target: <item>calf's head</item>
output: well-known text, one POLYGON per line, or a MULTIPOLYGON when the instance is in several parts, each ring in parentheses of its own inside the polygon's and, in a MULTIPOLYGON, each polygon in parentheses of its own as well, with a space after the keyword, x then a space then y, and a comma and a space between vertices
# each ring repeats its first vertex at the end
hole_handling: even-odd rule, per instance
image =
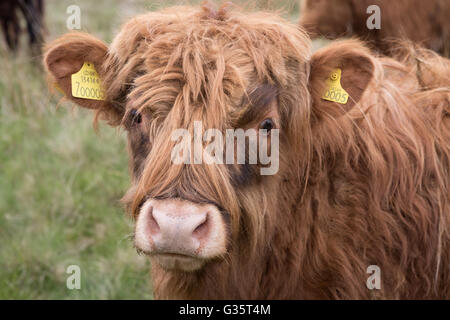
POLYGON ((238 10, 224 8, 216 10, 206 6, 201 8, 177 7, 136 17, 125 25, 109 47, 101 41, 85 33, 69 33, 49 44, 46 49, 45 62, 52 83, 56 83, 66 96, 80 106, 95 111, 97 118, 106 120, 111 126, 122 126, 128 133, 132 185, 124 198, 130 212, 136 220, 135 244, 138 249, 152 256, 159 266, 170 272, 199 270, 210 264, 231 261, 227 257, 251 253, 268 246, 278 226, 292 222, 290 201, 298 196, 284 194, 283 184, 290 183, 290 192, 300 194, 302 189, 300 181, 305 181, 312 151, 312 124, 328 117, 337 117, 347 112, 361 96, 371 76, 371 64, 364 51, 355 53, 345 44, 310 56, 310 41, 302 30, 271 13, 242 13, 238 10), (105 101, 74 98, 71 93, 71 75, 77 72, 85 62, 93 63, 98 72, 105 91, 105 101), (342 68, 343 84, 352 97, 345 106, 321 100, 325 82, 332 70, 337 67, 342 68), (234 145, 238 137, 227 140, 227 132, 234 129, 255 130, 255 134, 234 145), (250 146, 252 140, 267 152, 270 161, 262 161, 263 153, 254 154, 250 146), (222 140, 223 144, 214 144, 214 152, 207 153, 209 142, 222 140), (244 150, 244 161, 239 162, 239 150, 244 150))

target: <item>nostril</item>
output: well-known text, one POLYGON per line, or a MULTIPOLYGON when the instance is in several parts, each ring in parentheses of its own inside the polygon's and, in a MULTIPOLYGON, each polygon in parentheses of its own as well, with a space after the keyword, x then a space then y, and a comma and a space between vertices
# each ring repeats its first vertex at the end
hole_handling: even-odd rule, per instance
POLYGON ((200 241, 204 239, 205 239, 208 234, 210 227, 209 229, 210 222, 209 215, 208 212, 205 216, 204 220, 197 226, 193 232, 193 236, 199 240, 200 241))
POLYGON ((160 227, 155 218, 153 214, 153 207, 151 207, 148 214, 149 228, 151 234, 154 234, 159 233, 160 229, 160 227))

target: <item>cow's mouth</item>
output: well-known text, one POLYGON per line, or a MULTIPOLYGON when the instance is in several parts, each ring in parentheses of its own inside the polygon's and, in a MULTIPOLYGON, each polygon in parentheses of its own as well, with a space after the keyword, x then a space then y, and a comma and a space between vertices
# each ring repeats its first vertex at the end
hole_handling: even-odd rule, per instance
POLYGON ((192 272, 201 269, 205 263, 205 260, 191 256, 181 254, 169 253, 159 253, 155 254, 151 254, 151 260, 159 264, 162 268, 168 271, 177 271, 192 272))

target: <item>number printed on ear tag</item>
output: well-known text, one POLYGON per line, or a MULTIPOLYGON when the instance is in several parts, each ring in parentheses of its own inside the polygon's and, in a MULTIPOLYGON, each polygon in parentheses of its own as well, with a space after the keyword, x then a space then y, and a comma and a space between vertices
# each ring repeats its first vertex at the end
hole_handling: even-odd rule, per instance
POLYGON ((71 75, 72 95, 74 97, 86 99, 97 100, 104 100, 104 93, 101 84, 100 78, 94 66, 91 62, 84 62, 84 63, 80 70, 76 73, 71 75))
POLYGON ((326 91, 322 97, 322 99, 342 104, 346 104, 348 100, 349 96, 347 92, 343 89, 340 82, 342 70, 338 68, 334 70, 330 76, 326 81, 326 87, 327 87, 326 91))

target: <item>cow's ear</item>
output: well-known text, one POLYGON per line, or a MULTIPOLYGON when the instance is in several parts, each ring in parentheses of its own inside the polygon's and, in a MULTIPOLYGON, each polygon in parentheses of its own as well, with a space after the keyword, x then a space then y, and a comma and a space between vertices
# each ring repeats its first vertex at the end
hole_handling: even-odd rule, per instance
POLYGON ((97 72, 100 85, 105 74, 103 67, 103 63, 107 55, 108 48, 106 44, 100 40, 88 34, 80 32, 71 32, 60 37, 47 45, 45 49, 44 64, 49 76, 49 85, 54 86, 64 93, 66 97, 82 107, 95 110, 101 113, 112 123, 117 122, 121 117, 121 110, 110 103, 105 96, 96 92, 94 97, 97 99, 76 97, 72 93, 72 75, 78 73, 82 67, 90 66, 97 72))
POLYGON ((344 114, 350 110, 360 101, 373 77, 375 67, 371 53, 359 42, 355 40, 346 40, 337 42, 314 53, 310 62, 311 67, 310 71, 309 90, 312 97, 313 113, 318 119, 325 117, 338 117, 344 114))

